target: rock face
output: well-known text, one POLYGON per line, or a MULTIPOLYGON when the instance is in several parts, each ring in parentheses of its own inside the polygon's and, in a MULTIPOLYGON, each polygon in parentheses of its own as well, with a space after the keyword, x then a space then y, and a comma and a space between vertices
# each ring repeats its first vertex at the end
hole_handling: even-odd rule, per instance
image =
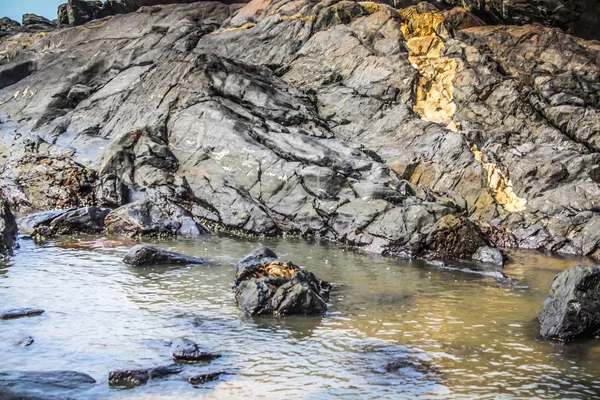
POLYGON ((546 300, 538 317, 541 325, 540 333, 544 337, 550 339, 564 341, 593 337, 600 334, 600 266, 585 266, 581 265, 569 269, 557 275, 552 284, 549 296, 546 300))
POLYGON ((23 35, 2 56, 9 73, 0 94, 0 188, 13 207, 45 209, 102 205, 108 199, 117 207, 131 199, 146 198, 145 205, 128 206, 107 216, 107 228, 130 236, 141 233, 173 234, 188 222, 192 233, 200 224, 216 231, 263 235, 293 234, 325 237, 366 251, 399 257, 470 258, 483 246, 512 247, 600 257, 599 96, 599 46, 544 26, 490 26, 464 9, 448 9, 445 3, 409 5, 413 2, 393 2, 400 10, 381 4, 329 0, 285 2, 255 0, 243 6, 212 2, 150 7, 85 25, 49 32, 45 36, 23 35))
POLYGON ((110 386, 125 388, 133 388, 144 384, 151 379, 155 379, 179 373, 184 369, 182 367, 175 365, 171 365, 167 366, 163 366, 145 369, 124 370, 110 371, 108 381, 110 386))
POLYGON ((18 230, 16 221, 6 201, 4 201, 0 196, 0 257, 11 254, 18 230))
POLYGON ((55 400, 69 398, 76 398, 87 397, 84 391, 93 387, 97 383, 94 379, 88 375, 83 373, 72 371, 2 371, 0 374, 0 398, 9 400, 14 399, 40 400, 43 399, 55 400), (55 396, 49 393, 61 393, 55 396))
POLYGON ((270 249, 261 248, 246 257, 238 264, 235 285, 235 297, 237 304, 244 313, 251 316, 270 314, 278 315, 295 314, 324 314, 327 309, 326 303, 329 298, 330 284, 317 278, 311 273, 298 267, 292 263, 275 258, 256 258, 260 254, 275 255, 270 249))
POLYGON ((157 248, 152 246, 144 245, 137 245, 130 250, 124 258, 124 263, 136 266, 167 265, 201 264, 205 264, 209 262, 209 260, 193 257, 191 257, 157 248))
POLYGON ((51 21, 44 17, 39 16, 34 14, 31 14, 27 13, 29 14, 24 14, 22 18, 22 25, 24 26, 33 25, 37 25, 41 27, 55 27, 56 25, 55 23, 51 21))
POLYGON ((196 343, 186 338, 178 338, 173 341, 172 346, 172 355, 176 362, 193 363, 207 361, 211 361, 222 356, 218 354, 202 351, 196 343))

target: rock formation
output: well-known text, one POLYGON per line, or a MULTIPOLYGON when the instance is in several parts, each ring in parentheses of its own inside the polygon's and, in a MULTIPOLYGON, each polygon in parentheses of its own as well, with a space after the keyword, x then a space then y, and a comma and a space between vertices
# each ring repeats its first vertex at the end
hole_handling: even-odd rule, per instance
MULTIPOLYGON (((396 2, 400 10, 384 4, 343 1, 287 1, 254 0, 246 5, 212 2, 160 5, 136 2, 71 2, 62 11, 70 20, 75 8, 123 4, 144 5, 139 11, 105 16, 80 26, 1 38, 0 93, 0 189, 11 205, 22 209, 125 205, 130 199, 151 202, 154 215, 163 215, 165 233, 176 233, 184 226, 245 234, 322 236, 372 252, 401 257, 471 258, 477 250, 489 244, 600 257, 600 154, 600 65, 600 46, 545 26, 488 26, 495 8, 481 9, 466 3, 481 19, 462 8, 449 9, 446 4, 396 2)), ((532 21, 560 27, 560 18, 542 19, 515 6, 500 21, 518 23, 532 21)))
POLYGON ((580 265, 569 269, 557 275, 552 284, 549 296, 546 300, 538 317, 541 325, 540 333, 543 337, 554 340, 567 341, 578 339, 591 338, 600 334, 600 267, 580 265))
POLYGON ((235 286, 235 297, 237 304, 244 313, 251 316, 257 315, 322 314, 326 313, 330 289, 330 284, 317 278, 311 273, 298 267, 291 262, 271 257, 276 254, 267 248, 259 248, 243 259, 238 263, 235 286))
POLYGON ((18 228, 14 217, 6 201, 4 201, 0 196, 0 258, 4 255, 11 255, 13 247, 17 234, 18 228))
POLYGON ((136 245, 126 255, 123 261, 127 264, 135 266, 173 265, 182 265, 205 264, 211 261, 210 260, 187 256, 180 254, 160 249, 153 246, 145 245, 136 245))

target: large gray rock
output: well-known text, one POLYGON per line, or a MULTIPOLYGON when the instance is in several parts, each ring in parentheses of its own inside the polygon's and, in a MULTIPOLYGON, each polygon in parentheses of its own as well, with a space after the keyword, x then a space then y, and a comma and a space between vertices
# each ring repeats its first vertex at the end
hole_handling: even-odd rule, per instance
POLYGON ((0 197, 0 256, 13 254, 12 253, 13 248, 18 230, 16 221, 7 203, 0 197))
POLYGON ((210 260, 187 256, 157 248, 157 247, 146 245, 136 245, 126 255, 123 261, 127 264, 135 266, 171 265, 204 264, 209 263, 210 260))
POLYGON ((260 248, 243 259, 238 263, 235 286, 235 297, 237 304, 244 313, 251 316, 271 314, 276 315, 299 314, 303 315, 314 314, 324 314, 327 310, 327 302, 329 298, 330 284, 317 278, 311 273, 296 266, 290 262, 271 257, 263 258, 255 258, 261 252, 268 256, 276 254, 267 248, 260 248))
POLYGON ((175 235, 180 227, 180 223, 169 218, 167 214, 156 204, 149 200, 144 200, 132 203, 121 207, 113 211, 107 215, 105 220, 106 230, 108 233, 132 237, 147 236, 166 236, 175 235))
POLYGON ((600 267, 579 265, 571 268, 557 275, 553 280, 549 296, 546 300, 538 317, 541 325, 540 333, 543 337, 554 340, 567 341, 578 339, 592 338, 600 333, 600 267))

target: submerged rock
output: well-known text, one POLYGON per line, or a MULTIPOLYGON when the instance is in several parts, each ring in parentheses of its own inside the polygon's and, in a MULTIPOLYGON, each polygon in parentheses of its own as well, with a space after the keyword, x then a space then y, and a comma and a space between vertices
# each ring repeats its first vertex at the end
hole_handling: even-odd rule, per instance
POLYGON ((210 373, 199 375, 189 378, 189 382, 193 385, 195 386, 200 385, 216 380, 222 375, 225 374, 222 372, 214 372, 210 373))
POLYGON ((181 225, 180 223, 169 218, 167 214, 156 204, 150 200, 142 200, 125 205, 111 212, 106 216, 105 223, 107 232, 112 234, 123 235, 130 237, 149 236, 171 236, 176 235, 181 225))
POLYGON ((180 366, 176 365, 171 365, 167 366, 161 366, 152 368, 142 369, 120 370, 110 371, 108 381, 110 386, 118 387, 127 389, 136 387, 146 383, 149 379, 155 379, 179 373, 184 369, 180 366))
POLYGON ((473 254, 472 258, 474 261, 478 261, 483 263, 492 264, 499 266, 503 266, 505 259, 502 251, 497 248, 486 246, 482 246, 473 254))
POLYGON ((18 230, 16 221, 7 203, 0 197, 0 256, 13 254, 12 252, 18 230))
POLYGON ((327 309, 327 302, 329 298, 330 284, 317 278, 311 273, 302 269, 288 261, 284 261, 276 258, 256 258, 257 255, 276 255, 272 251, 266 248, 261 248, 247 256, 238 265, 235 286, 235 298, 238 306, 247 315, 256 315, 273 314, 277 315, 296 314, 324 314, 327 309))
POLYGON ((137 245, 130 250, 124 258, 123 261, 127 264, 135 266, 168 265, 202 264, 210 263, 210 260, 187 256, 180 254, 164 250, 153 246, 145 245, 137 245))
POLYGON ((206 361, 211 361, 222 356, 221 355, 213 353, 202 351, 196 343, 186 338, 178 338, 173 341, 172 346, 172 354, 175 361, 179 362, 192 363, 206 361))
POLYGON ((46 311, 42 309, 30 308, 23 308, 21 309, 13 309, 4 311, 0 311, 0 320, 15 319, 24 317, 37 316, 42 314, 46 311))
POLYGON ((92 388, 97 382, 90 376, 81 372, 69 371, 4 371, 0 373, 0 398, 11 400, 23 399, 30 400, 50 400, 82 398, 88 398, 80 392, 92 388))
POLYGON ((549 296, 544 303, 538 318, 541 325, 540 334, 547 339, 566 341, 578 339, 592 338, 600 333, 600 266, 579 265, 571 268, 557 275, 552 282, 549 296))
POLYGON ((27 347, 33 344, 34 342, 34 338, 30 336, 29 336, 19 340, 16 344, 18 345, 16 346, 27 347))

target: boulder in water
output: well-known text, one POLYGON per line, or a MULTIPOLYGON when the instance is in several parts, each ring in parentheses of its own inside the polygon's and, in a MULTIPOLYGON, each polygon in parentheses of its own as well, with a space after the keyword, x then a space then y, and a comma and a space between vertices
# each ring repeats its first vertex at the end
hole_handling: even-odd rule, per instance
POLYGON ((156 247, 147 245, 137 245, 130 250, 124 258, 124 262, 131 265, 136 266, 165 265, 203 264, 209 262, 209 260, 188 256, 160 249, 156 247))
POLYGON ((577 339, 591 338, 600 333, 600 266, 579 265, 562 272, 555 277, 552 283, 549 296, 546 300, 538 317, 541 327, 540 333, 544 338, 562 341, 569 341, 577 339))
POLYGON ((492 264, 500 266, 504 266, 504 255, 500 249, 488 246, 483 246, 478 248, 472 257, 473 260, 488 264, 492 264))
POLYGON ((17 225, 14 217, 8 205, 4 200, 0 198, 0 257, 3 255, 11 255, 17 233, 17 225))
POLYGON ((182 225, 178 222, 169 218, 167 214, 156 204, 150 200, 143 200, 127 204, 118 208, 107 215, 105 221, 106 227, 106 231, 110 233, 132 237, 141 236, 174 236, 182 225))
POLYGON ((222 375, 225 374, 222 372, 211 372, 213 373, 209 373, 195 376, 190 378, 189 381, 192 385, 196 386, 200 385, 216 380, 222 375))
POLYGON ((330 284, 317 278, 311 273, 302 269, 288 261, 284 261, 272 256, 277 256, 269 248, 261 248, 244 258, 238 265, 235 287, 235 297, 237 304, 246 315, 257 315, 272 314, 276 315, 297 314, 324 314, 327 309, 326 303, 329 298, 330 284), (268 257, 260 258, 261 254, 268 257))
POLYGON ((92 388, 97 382, 90 376, 81 372, 71 371, 4 371, 0 373, 0 399, 15 399, 40 400, 82 398, 88 398, 88 396, 82 396, 80 391, 92 388), (57 393, 53 396, 51 393, 57 393))
POLYGON ((204 361, 211 361, 217 358, 221 357, 221 355, 202 351, 197 343, 185 338, 178 338, 173 341, 172 346, 172 354, 174 359, 178 362, 194 363, 204 361))
POLYGON ((109 374, 109 385, 111 386, 123 388, 131 388, 139 386, 146 383, 149 380, 179 373, 184 369, 181 366, 173 365, 161 366, 152 368, 142 369, 121 370, 111 371, 109 374))
POLYGON ((33 316, 37 316, 42 314, 46 311, 42 309, 30 308, 24 308, 20 309, 13 309, 0 312, 0 320, 14 319, 19 318, 33 316))

